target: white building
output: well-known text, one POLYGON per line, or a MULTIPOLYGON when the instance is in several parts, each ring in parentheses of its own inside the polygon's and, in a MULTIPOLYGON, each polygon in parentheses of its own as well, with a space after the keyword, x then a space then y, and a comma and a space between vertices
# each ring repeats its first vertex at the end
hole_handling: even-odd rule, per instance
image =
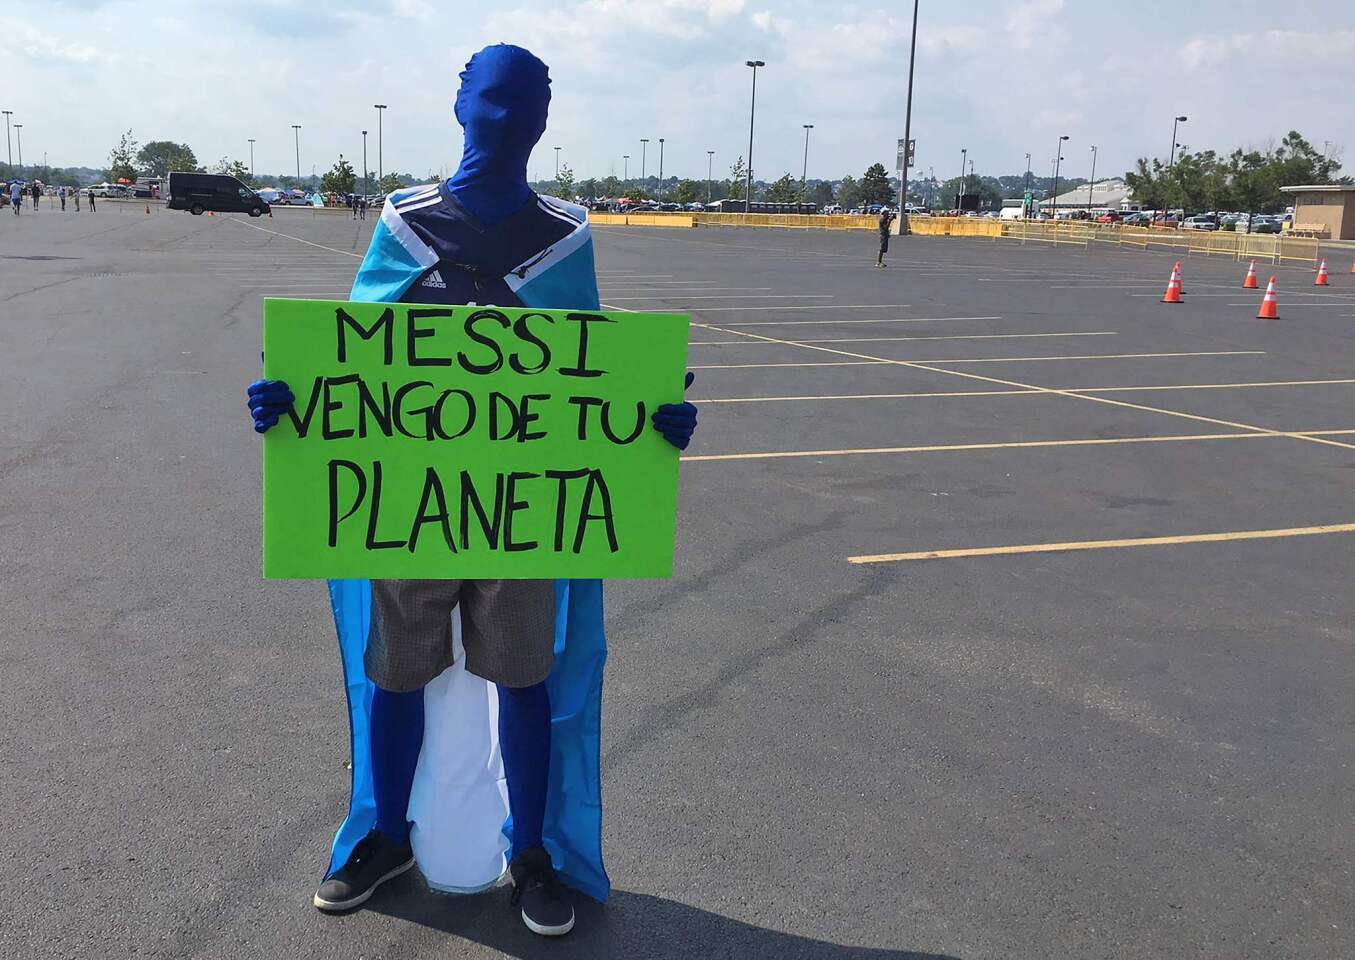
POLYGON ((1122 178, 1109 178, 1104 180, 1099 180, 1092 186, 1085 184, 1067 192, 1060 193, 1057 197, 1043 199, 1038 201, 1042 211, 1049 213, 1055 210, 1082 209, 1103 210, 1110 209, 1122 212, 1141 209, 1141 205, 1130 198, 1130 189, 1122 178))

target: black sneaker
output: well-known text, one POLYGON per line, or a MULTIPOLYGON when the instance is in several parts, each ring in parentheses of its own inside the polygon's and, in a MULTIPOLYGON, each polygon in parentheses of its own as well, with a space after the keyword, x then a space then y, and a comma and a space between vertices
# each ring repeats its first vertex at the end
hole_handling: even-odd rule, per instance
POLYGON ((415 863, 412 850, 407 840, 403 845, 383 833, 373 830, 356 845, 348 860, 342 867, 325 878, 313 898, 313 905, 322 911, 333 912, 348 910, 360 905, 370 898, 380 884, 409 870, 415 863))
POLYGON ((509 867, 514 886, 510 903, 521 908, 521 919, 530 931, 543 936, 562 936, 572 930, 575 920, 570 894, 557 877, 548 853, 541 846, 524 851, 514 857, 509 867))

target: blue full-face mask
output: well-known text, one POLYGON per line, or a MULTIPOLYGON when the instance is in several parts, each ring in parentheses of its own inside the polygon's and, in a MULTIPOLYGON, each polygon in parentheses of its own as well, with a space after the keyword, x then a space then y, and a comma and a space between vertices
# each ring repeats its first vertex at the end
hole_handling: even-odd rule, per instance
POLYGON ((464 152, 459 168, 447 183, 452 193, 469 212, 486 224, 499 223, 532 199, 533 194, 527 183, 527 165, 530 153, 545 129, 550 99, 548 67, 528 50, 513 45, 501 44, 485 48, 473 55, 460 75, 461 83, 456 99, 455 116, 464 129, 464 152))

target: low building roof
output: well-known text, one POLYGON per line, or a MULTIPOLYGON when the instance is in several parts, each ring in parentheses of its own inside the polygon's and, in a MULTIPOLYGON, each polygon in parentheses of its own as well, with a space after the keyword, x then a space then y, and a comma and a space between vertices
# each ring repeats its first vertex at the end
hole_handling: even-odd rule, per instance
POLYGON ((1280 188, 1282 192, 1291 193, 1322 192, 1355 192, 1355 184, 1316 184, 1314 185, 1304 185, 1284 186, 1280 188))

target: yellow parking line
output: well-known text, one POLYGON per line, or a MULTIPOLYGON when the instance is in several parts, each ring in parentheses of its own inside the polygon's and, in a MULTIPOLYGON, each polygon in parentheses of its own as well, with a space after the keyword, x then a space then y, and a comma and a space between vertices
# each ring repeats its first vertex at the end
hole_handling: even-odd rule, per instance
POLYGON ((1284 538, 1355 532, 1355 523, 1186 535, 1046 543, 991 547, 950 549, 848 557, 848 562, 855 564, 873 564, 923 560, 965 558, 1142 547, 1284 538))
MULTIPOLYGON (((1094 331, 1092 332, 1051 332, 967 335, 909 336, 858 338, 807 338, 797 341, 803 343, 858 343, 920 341, 953 341, 1044 338, 1094 337, 1118 335, 1116 331, 1094 331)), ((725 341, 690 341, 689 346, 706 345, 750 345, 748 340, 729 340, 725 341)))
MULTIPOLYGON (((1242 351, 1227 351, 1061 356, 1038 356, 1007 358, 960 358, 911 361, 870 358, 851 361, 724 364, 691 365, 688 369, 732 369, 871 365, 889 365, 910 366, 926 369, 922 364, 1014 363, 1044 361, 1065 361, 1232 356, 1253 356, 1264 355, 1265 351, 1246 350, 1242 351)), ((843 356, 864 357, 864 355, 819 347, 823 351, 843 356)), ((1060 393, 1047 388, 1015 384, 1042 393, 1060 393)), ((974 379, 999 383, 1007 382, 973 375, 974 379)), ((939 368, 935 371, 965 376, 973 376, 939 368)), ((804 342, 783 342, 788 346, 798 346, 804 342)), ((700 323, 693 326, 706 326, 700 323)))

